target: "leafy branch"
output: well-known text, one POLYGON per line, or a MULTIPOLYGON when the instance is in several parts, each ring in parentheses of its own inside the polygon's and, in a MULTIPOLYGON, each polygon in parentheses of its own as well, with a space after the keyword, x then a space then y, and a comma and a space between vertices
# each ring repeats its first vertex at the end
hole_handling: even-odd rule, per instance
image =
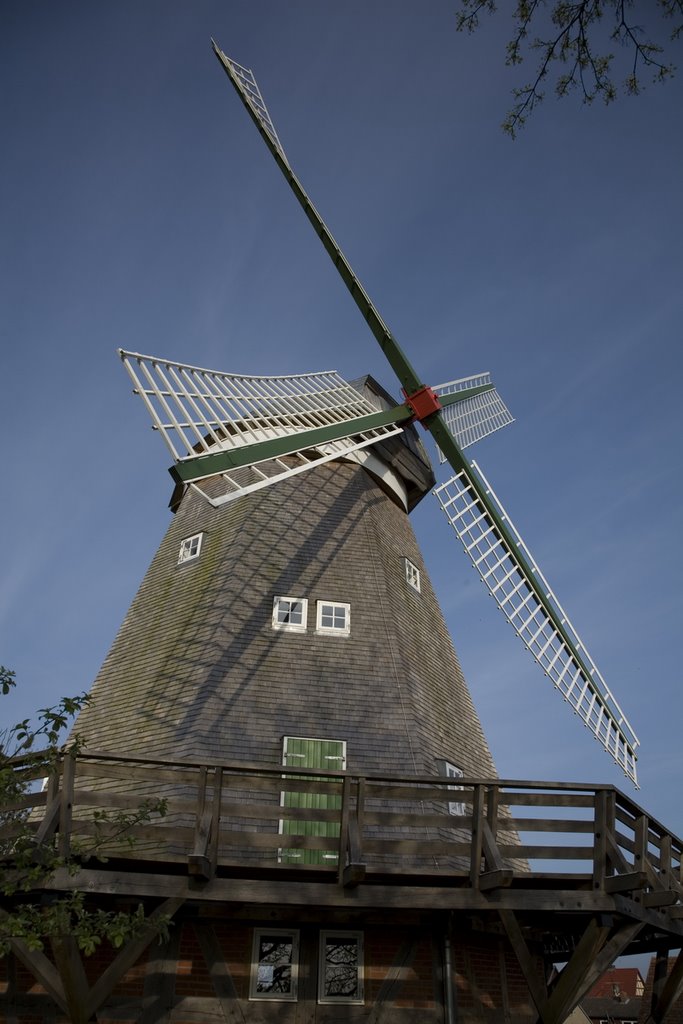
MULTIPOLYGON (((142 904, 133 911, 108 911, 87 906, 81 892, 53 893, 46 888, 56 870, 64 869, 73 874, 90 858, 106 861, 105 851, 135 844, 135 827, 166 813, 166 800, 145 800, 132 810, 94 810, 88 822, 90 836, 76 843, 72 839, 68 856, 61 856, 54 834, 37 843, 31 808, 36 804, 34 790, 37 779, 56 779, 63 757, 77 755, 83 743, 77 734, 72 735, 67 746, 60 745, 63 733, 77 713, 89 703, 89 696, 82 694, 76 697, 66 697, 54 706, 38 710, 36 724, 27 718, 0 734, 0 894, 12 903, 8 910, 0 908, 0 957, 10 950, 12 940, 20 939, 32 950, 41 950, 46 940, 70 935, 75 938, 80 949, 88 956, 106 938, 116 949, 149 926, 142 904), (38 741, 46 745, 36 750, 38 741)), ((6 695, 16 684, 14 672, 0 665, 0 691, 6 695)), ((160 935, 165 934, 169 919, 159 915, 153 922, 160 935)))
MULTIPOLYGON (((503 129, 513 138, 545 94, 544 86, 557 61, 560 66, 554 88, 557 95, 563 97, 573 90, 578 90, 584 102, 591 103, 598 95, 607 103, 613 102, 620 90, 614 71, 615 55, 611 50, 613 44, 630 53, 631 59, 621 87, 626 94, 635 95, 643 88, 643 73, 650 73, 654 82, 662 82, 675 72, 675 65, 664 57, 664 46, 653 38, 634 20, 633 9, 640 7, 644 16, 650 19, 656 14, 673 24, 667 27, 670 42, 677 40, 683 31, 683 0, 655 0, 654 4, 641 0, 551 0, 517 0, 513 13, 514 31, 506 46, 506 64, 510 66, 521 64, 530 52, 541 54, 535 76, 529 83, 512 91, 516 101, 503 122, 503 129)), ((481 14, 496 12, 496 0, 460 0, 461 6, 456 16, 458 31, 474 32, 479 26, 481 14)))

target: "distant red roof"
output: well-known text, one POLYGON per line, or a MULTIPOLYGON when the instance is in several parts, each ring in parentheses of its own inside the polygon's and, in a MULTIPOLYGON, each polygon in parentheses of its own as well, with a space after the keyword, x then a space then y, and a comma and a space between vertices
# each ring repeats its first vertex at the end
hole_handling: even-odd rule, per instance
POLYGON ((641 997, 645 984, 638 968, 620 968, 614 967, 605 972, 588 993, 588 998, 617 998, 621 996, 630 998, 641 997))

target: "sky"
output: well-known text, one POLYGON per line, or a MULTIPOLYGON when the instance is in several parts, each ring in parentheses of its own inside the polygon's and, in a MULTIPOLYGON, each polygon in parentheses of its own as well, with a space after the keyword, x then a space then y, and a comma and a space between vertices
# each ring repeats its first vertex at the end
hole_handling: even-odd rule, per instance
POLYGON ((681 631, 681 434, 678 405, 683 314, 682 77, 607 106, 548 96, 515 142, 500 130, 512 89, 531 72, 503 65, 509 24, 501 13, 472 37, 455 32, 455 0, 345 0, 209 0, 100 3, 8 0, 0 9, 0 353, 4 468, 0 515, 6 540, 0 580, 0 662, 16 671, 19 686, 0 706, 4 725, 90 686, 169 521, 168 453, 146 418, 117 356, 117 347, 235 373, 275 374, 337 369, 347 380, 369 372, 395 393, 393 376, 210 49, 212 35, 226 53, 253 69, 290 161, 393 333, 429 384, 489 370, 517 421, 469 451, 487 475, 641 740, 638 795, 534 664, 490 600, 431 495, 413 513, 414 526, 502 778, 615 783, 675 832, 683 835, 680 789, 682 700, 677 642, 681 631))

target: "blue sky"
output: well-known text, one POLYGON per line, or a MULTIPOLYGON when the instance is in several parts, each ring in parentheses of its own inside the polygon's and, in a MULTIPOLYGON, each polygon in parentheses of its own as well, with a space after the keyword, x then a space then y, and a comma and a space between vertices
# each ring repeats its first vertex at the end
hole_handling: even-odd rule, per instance
MULTIPOLYGON (((1 707, 5 724, 91 684, 168 522, 168 452, 151 430, 115 353, 118 346, 233 372, 286 373, 335 368, 349 379, 367 371, 395 390, 389 369, 212 54, 209 37, 256 75, 290 160, 393 332, 431 383, 490 369, 517 423, 472 449, 641 738, 641 803, 680 835, 681 697, 678 639, 681 627, 681 434, 678 409, 683 313, 682 78, 611 106, 548 98, 514 143, 499 128, 521 72, 504 68, 505 17, 489 21, 474 38, 455 33, 455 2, 259 0, 5 3, 0 14, 0 87, 3 133, 0 200, 0 273, 4 553, 0 590, 0 662, 15 668, 21 686, 1 707)), ((415 526, 502 777, 627 783, 535 666, 484 591, 432 498, 414 513, 415 526)))

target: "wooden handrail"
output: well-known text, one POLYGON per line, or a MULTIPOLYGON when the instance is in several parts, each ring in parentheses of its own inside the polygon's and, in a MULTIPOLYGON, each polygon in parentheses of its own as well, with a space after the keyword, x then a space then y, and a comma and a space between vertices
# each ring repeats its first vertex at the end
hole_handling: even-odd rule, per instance
MULTIPOLYGON (((285 778, 282 766, 225 765, 73 752, 58 759, 47 793, 32 793, 0 810, 0 841, 10 854, 19 804, 29 810, 28 824, 39 842, 51 842, 55 829, 59 855, 69 857, 72 836, 93 835, 88 809, 133 810, 146 795, 167 798, 169 815, 132 827, 135 859, 186 860, 191 874, 210 879, 220 867, 278 862, 282 818, 310 823, 310 835, 287 835, 288 848, 338 852, 337 856, 306 867, 334 870, 341 885, 357 885, 370 871, 452 872, 482 890, 528 874, 566 876, 572 861, 580 867, 571 877, 585 878, 596 892, 648 891, 645 903, 654 906, 682 895, 683 842, 613 786, 512 780, 467 778, 458 779, 458 813, 453 814, 452 780, 437 776, 395 776, 301 769, 285 778), (281 806, 282 792, 339 795, 343 798, 315 808, 281 806), (322 827, 316 836, 316 823, 338 822, 340 838, 331 838, 322 827)), ((26 757, 6 762, 24 777, 30 774, 26 757)))

